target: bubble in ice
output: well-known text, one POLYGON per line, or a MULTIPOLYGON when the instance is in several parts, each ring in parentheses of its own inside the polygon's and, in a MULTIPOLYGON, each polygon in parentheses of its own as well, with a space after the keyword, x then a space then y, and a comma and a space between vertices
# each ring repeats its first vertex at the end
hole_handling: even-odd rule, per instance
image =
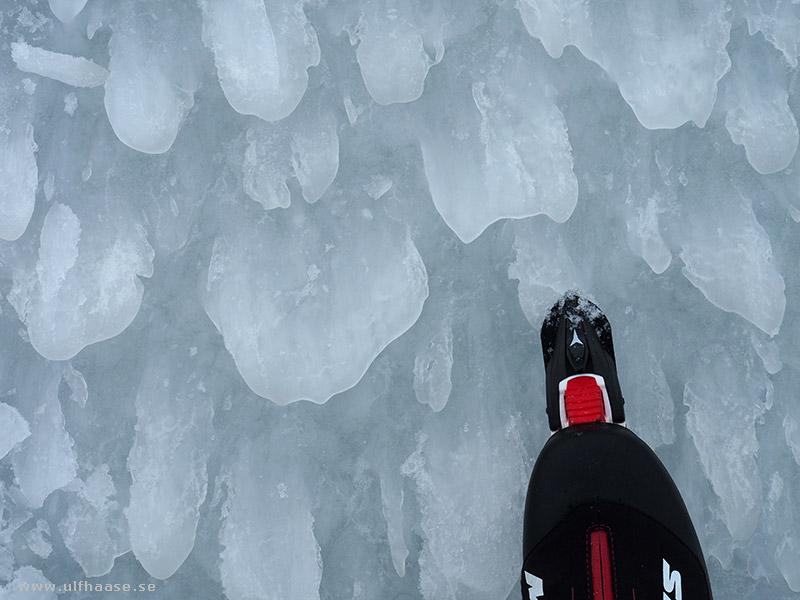
POLYGON ((315 202, 321 198, 333 181, 338 171, 339 163, 339 142, 335 120, 330 116, 320 116, 316 118, 310 118, 304 123, 296 127, 290 142, 290 153, 293 170, 301 187, 305 200, 310 203, 315 202))
POLYGON ((420 559, 420 591, 426 600, 451 597, 472 598, 506 598, 519 583, 518 549, 502 543, 507 532, 518 531, 522 518, 523 495, 529 473, 525 464, 518 424, 513 420, 501 427, 478 421, 464 428, 455 436, 440 424, 420 438, 418 448, 402 466, 403 473, 415 482, 422 512, 421 527, 423 547, 420 559))
POLYGON ((55 297, 69 270, 73 268, 78 256, 78 244, 81 234, 80 222, 73 212, 66 206, 59 203, 54 203, 49 212, 43 230, 36 272, 40 283, 42 298, 46 301, 51 300, 55 297))
POLYGON ((763 413, 764 407, 757 400, 764 397, 768 383, 764 374, 759 377, 747 360, 730 354, 721 344, 712 344, 701 350, 694 373, 686 382, 684 390, 684 402, 689 408, 687 416, 687 428, 698 451, 704 471, 721 501, 725 524, 734 540, 746 540, 752 535, 758 524, 762 500, 762 482, 755 459, 759 449, 754 420, 763 413))
POLYGON ((703 292, 707 299, 721 309, 739 314, 769 335, 777 334, 783 320, 786 306, 785 283, 775 264, 769 236, 756 218, 749 200, 741 196, 739 191, 724 185, 714 185, 708 193, 727 209, 723 211, 698 211, 692 220, 686 222, 678 235, 681 246, 680 257, 684 264, 683 273, 690 282, 703 292))
POLYGON ((40 558, 47 559, 52 551, 51 535, 49 525, 47 521, 41 518, 36 520, 35 524, 29 529, 22 534, 23 541, 28 550, 40 558))
POLYGON ((25 439, 30 435, 30 429, 26 420, 13 406, 0 402, 0 459, 6 456, 14 447, 25 439))
POLYGON ((567 245, 552 225, 538 218, 522 220, 514 223, 515 238, 513 247, 516 253, 515 259, 508 267, 508 278, 519 280, 518 297, 521 308, 527 319, 534 327, 539 328, 554 302, 568 290, 585 289, 584 278, 570 256, 567 245))
POLYGON ((291 194, 287 183, 292 175, 291 164, 288 159, 286 145, 280 138, 280 134, 265 127, 255 127, 248 130, 246 136, 247 145, 244 155, 243 168, 243 184, 245 192, 248 196, 263 206, 267 210, 280 207, 285 208, 291 204, 291 194))
POLYGON ((446 320, 441 323, 440 329, 433 331, 433 335, 422 349, 416 355, 414 365, 414 391, 419 402, 427 404, 436 412, 441 411, 445 406, 450 396, 452 385, 451 375, 453 362, 453 336, 451 323, 446 320))
POLYGON ((251 595, 253 589, 266 589, 277 598, 297 598, 318 599, 323 567, 320 548, 314 533, 314 523, 307 491, 296 469, 292 472, 290 464, 278 465, 266 452, 267 448, 263 440, 243 444, 239 455, 226 479, 227 497, 222 510, 223 517, 219 541, 222 546, 220 570, 223 589, 227 597, 245 598, 251 595))
POLYGON ((382 175, 372 175, 369 182, 364 185, 364 191, 374 200, 378 200, 392 188, 393 183, 391 179, 382 175))
POLYGON ((790 448, 796 463, 800 466, 800 421, 795 414, 787 414, 783 422, 786 443, 790 448))
POLYGON ((466 3, 455 0, 438 0, 422 3, 395 3, 360 1, 346 4, 343 30, 348 33, 351 44, 356 45, 356 58, 364 85, 372 99, 380 106, 415 101, 423 94, 430 71, 443 60, 447 46, 460 37, 480 27, 491 15, 491 0, 482 0, 466 3))
POLYGON ((778 373, 784 367, 780 355, 780 349, 775 340, 769 340, 754 330, 751 335, 751 342, 758 355, 761 359, 765 370, 771 375, 778 373))
POLYGON ((710 115, 716 99, 717 83, 731 67, 726 48, 730 35, 732 16, 727 0, 693 0, 681 4, 640 2, 628 3, 618 0, 600 6, 584 0, 578 1, 521 0, 517 5, 529 34, 539 39, 553 58, 559 58, 567 45, 574 45, 587 58, 600 65, 617 84, 620 92, 643 125, 649 129, 675 128, 691 120, 702 128, 710 115))
POLYGON ((368 10, 360 19, 353 40, 358 43, 356 55, 366 87, 373 99, 379 104, 386 105, 394 103, 414 101, 422 95, 425 79, 430 67, 441 60, 445 48, 440 44, 436 51, 436 57, 432 60, 426 52, 420 26, 415 22, 413 10, 406 10, 402 5, 397 8, 368 10))
POLYGON ((670 337, 666 334, 649 336, 647 330, 655 327, 644 315, 632 311, 625 323, 625 328, 615 330, 615 353, 618 364, 624 364, 625 368, 619 371, 620 386, 627 398, 633 396, 633 400, 625 403, 626 422, 633 431, 653 448, 666 444, 672 444, 675 440, 675 404, 666 377, 663 364, 668 351, 666 341, 670 337))
POLYGON ((339 141, 335 120, 331 114, 308 114, 298 109, 306 118, 296 121, 292 115, 289 123, 282 122, 277 124, 259 123, 252 126, 246 133, 246 146, 242 168, 245 193, 268 210, 279 207, 285 208, 289 206, 291 198, 288 182, 294 177, 300 185, 306 202, 313 203, 320 199, 336 177, 339 165, 339 141))
POLYGON ((70 483, 77 475, 77 461, 72 438, 65 428, 65 422, 58 396, 58 390, 61 379, 61 368, 57 365, 43 365, 36 363, 29 371, 17 392, 18 409, 29 425, 31 434, 19 444, 11 456, 14 473, 26 505, 32 509, 40 508, 50 493, 70 483))
POLYGON ((50 7, 54 15, 61 21, 67 24, 71 23, 74 19, 83 9, 87 3, 88 0, 49 0, 50 7))
POLYGON ((800 571, 798 571, 797 566, 800 562, 800 543, 796 538, 786 537, 779 543, 777 551, 776 558, 779 567, 788 585, 793 592, 800 593, 800 571))
POLYGON ((406 560, 409 554, 409 550, 404 538, 404 520, 403 513, 404 493, 401 480, 399 475, 381 473, 379 479, 380 483, 382 512, 387 523, 387 532, 392 561, 395 570, 400 577, 404 577, 406 570, 406 560))
POLYGON ((200 0, 203 16, 203 41, 213 52, 220 84, 231 107, 243 114, 257 116, 267 121, 277 121, 291 114, 305 93, 308 82, 307 68, 320 64, 320 50, 315 30, 304 13, 305 2, 286 0, 266 3, 262 0, 200 0))
POLYGON ((77 98, 73 92, 69 92, 64 98, 64 112, 70 116, 73 116, 78 106, 78 102, 77 98))
POLYGON ((626 203, 629 209, 627 223, 627 228, 629 243, 631 250, 642 257, 656 274, 661 274, 670 266, 672 259, 672 254, 661 233, 660 215, 666 211, 664 197, 657 191, 648 198, 643 198, 629 192, 626 203))
MULTIPOLYGON (((38 169, 35 155, 37 148, 34 138, 34 128, 31 122, 31 116, 26 108, 21 108, 17 111, 10 112, 7 119, 0 113, 0 240, 14 241, 21 237, 27 228, 34 210, 36 193, 38 186, 38 169)), ((0 101, 3 95, 0 91, 0 101)))
POLYGON ((22 534, 31 518, 31 512, 20 501, 19 490, 14 488, 8 489, 4 484, 0 484, 0 510, 2 510, 3 518, 0 522, 0 581, 9 581, 13 578, 15 562, 14 548, 16 539, 22 534))
POLYGON ((83 57, 76 56, 50 51, 21 42, 11 44, 12 57, 18 68, 22 71, 36 74, 65 83, 75 87, 95 87, 102 86, 108 77, 109 71, 103 67, 83 57))
POLYGON ((65 517, 59 522, 59 531, 70 554, 81 567, 87 577, 98 577, 109 573, 113 567, 115 559, 129 551, 130 547, 128 522, 119 501, 117 489, 109 473, 109 465, 101 464, 83 479, 79 479, 69 486, 66 495, 68 506, 65 517))
POLYGON ((62 378, 63 381, 69 389, 71 399, 77 403, 81 407, 85 407, 89 394, 87 385, 85 379, 80 371, 76 370, 70 363, 64 366, 62 378))
POLYGON ((174 359, 173 353, 160 353, 144 370, 143 381, 136 398, 136 432, 128 460, 132 483, 127 517, 130 524, 130 542, 134 554, 148 573, 157 579, 166 579, 176 572, 194 547, 200 506, 205 499, 207 487, 207 461, 209 454, 209 440, 213 435, 211 398, 205 393, 200 374, 189 366, 170 372, 167 367, 174 359))
POLYGON ((442 100, 454 109, 448 114, 429 114, 430 126, 421 133, 421 146, 425 170, 434 204, 444 220, 462 241, 469 243, 475 239, 492 223, 504 218, 521 218, 545 213, 557 222, 567 221, 576 205, 578 196, 578 183, 573 170, 573 158, 564 117, 554 101, 554 88, 543 79, 537 67, 540 57, 527 55, 528 49, 514 46, 497 53, 476 78, 462 73, 448 73, 445 85, 438 90, 442 100))
POLYGON ((762 174, 769 174, 785 169, 791 162, 797 149, 799 136, 797 123, 789 105, 784 65, 774 51, 760 40, 750 38, 733 56, 733 67, 726 81, 724 104, 726 108, 725 125, 734 143, 744 146, 747 159, 754 169, 762 174))
MULTIPOLYGON (((111 210, 91 213, 92 202, 84 197, 81 209, 86 211, 83 221, 65 204, 54 202, 47 214, 41 231, 38 260, 33 270, 16 272, 12 298, 16 309, 26 324, 31 343, 41 355, 52 360, 68 360, 87 345, 115 336, 125 329, 135 317, 142 300, 143 288, 139 276, 149 277, 152 273, 153 250, 149 245, 143 228, 111 210)), ((107 203, 100 197, 101 205, 107 203)))
POLYGON ((120 141, 138 151, 153 154, 165 153, 171 147, 189 111, 194 104, 194 94, 200 84, 197 66, 196 39, 191 33, 194 15, 184 13, 180 5, 147 0, 122 7, 112 23, 113 34, 109 46, 109 75, 105 82, 105 106, 109 121, 120 141))
POLYGON ((406 229, 386 215, 367 220, 361 213, 360 192, 346 192, 340 197, 333 193, 313 206, 294 203, 290 209, 256 222, 244 217, 230 234, 219 236, 214 243, 205 292, 205 309, 221 334, 243 378, 254 392, 281 405, 305 399, 320 403, 356 384, 377 355, 417 320, 428 292, 426 269, 406 229))
POLYGON ((793 68, 797 67, 800 54, 800 16, 797 12, 794 2, 773 1, 767 2, 745 2, 742 8, 744 16, 747 21, 749 34, 754 37, 757 32, 762 33, 765 39, 781 52, 787 63, 793 68))

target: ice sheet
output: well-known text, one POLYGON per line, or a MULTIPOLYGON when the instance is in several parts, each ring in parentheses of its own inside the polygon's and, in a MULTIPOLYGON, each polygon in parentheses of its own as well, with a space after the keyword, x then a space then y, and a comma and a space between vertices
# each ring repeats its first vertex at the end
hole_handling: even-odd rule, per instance
POLYGON ((201 0, 197 2, 25 0, 0 12, 0 208, 0 595, 17 594, 19 583, 153 582, 156 597, 518 599, 523 500, 530 470, 548 435, 538 327, 553 301, 567 290, 579 290, 597 302, 611 320, 628 426, 652 446, 674 476, 698 530, 717 597, 796 599, 800 542, 799 278, 800 160, 797 154, 800 93, 797 3, 786 0, 582 1, 201 0))

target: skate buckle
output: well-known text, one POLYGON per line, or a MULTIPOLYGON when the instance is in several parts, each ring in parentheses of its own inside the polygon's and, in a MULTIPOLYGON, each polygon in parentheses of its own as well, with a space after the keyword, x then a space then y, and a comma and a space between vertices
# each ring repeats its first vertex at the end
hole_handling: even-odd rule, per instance
POLYGON ((561 380, 559 384, 559 403, 560 419, 562 428, 582 423, 604 422, 609 423, 613 422, 609 397, 604 378, 600 375, 589 373, 581 373, 561 380))

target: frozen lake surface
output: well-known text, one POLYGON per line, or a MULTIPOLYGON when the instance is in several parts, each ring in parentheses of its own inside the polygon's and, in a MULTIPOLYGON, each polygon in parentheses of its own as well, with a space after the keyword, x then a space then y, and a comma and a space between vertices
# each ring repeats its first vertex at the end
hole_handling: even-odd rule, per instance
POLYGON ((596 1, 540 0, 190 0, 1 0, 0 5, 0 597, 16 597, 20 584, 152 584, 154 598, 208 598, 498 600, 519 598, 524 493, 535 457, 548 436, 538 328, 551 303, 572 288, 591 296, 611 318, 629 426, 654 448, 676 479, 699 533, 717 598, 792 600, 800 594, 800 169, 797 117, 800 113, 800 4, 779 0, 596 1))

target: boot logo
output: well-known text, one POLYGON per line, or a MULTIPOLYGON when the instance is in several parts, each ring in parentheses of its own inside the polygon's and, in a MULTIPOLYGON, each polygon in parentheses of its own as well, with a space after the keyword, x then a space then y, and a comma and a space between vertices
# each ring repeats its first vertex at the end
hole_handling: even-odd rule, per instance
POLYGON ((663 585, 664 591, 663 596, 663 600, 682 600, 681 575, 679 571, 671 569, 670 565, 665 558, 663 561, 663 585), (669 595, 674 591, 674 596, 669 595))
POLYGON ((543 580, 540 578, 525 571, 524 573, 526 582, 529 587, 529 600, 538 600, 539 597, 544 595, 543 584, 543 580))

